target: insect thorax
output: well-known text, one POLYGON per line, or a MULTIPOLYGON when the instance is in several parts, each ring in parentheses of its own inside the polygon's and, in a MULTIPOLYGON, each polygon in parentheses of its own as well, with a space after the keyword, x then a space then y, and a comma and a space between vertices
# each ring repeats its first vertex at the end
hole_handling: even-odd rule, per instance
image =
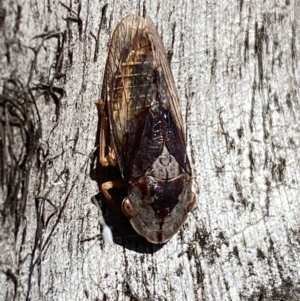
POLYGON ((153 163, 150 168, 146 171, 145 176, 151 176, 158 179, 165 180, 172 179, 178 176, 184 172, 174 157, 170 153, 166 146, 164 144, 163 150, 161 154, 153 163))

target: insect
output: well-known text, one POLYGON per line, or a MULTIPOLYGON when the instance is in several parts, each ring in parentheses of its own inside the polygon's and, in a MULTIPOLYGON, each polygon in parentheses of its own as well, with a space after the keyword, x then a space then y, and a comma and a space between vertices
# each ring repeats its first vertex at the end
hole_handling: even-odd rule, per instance
POLYGON ((145 19, 134 15, 129 15, 122 20, 114 31, 110 44, 105 72, 101 99, 97 103, 101 121, 99 158, 102 165, 106 166, 118 164, 124 181, 111 181, 102 184, 101 190, 108 201, 113 201, 108 189, 126 186, 127 194, 122 203, 122 210, 129 219, 136 232, 152 243, 159 244, 167 242, 178 230, 187 218, 187 213, 196 207, 196 198, 192 190, 193 175, 187 153, 183 127, 183 122, 179 106, 179 102, 172 74, 169 65, 164 47, 152 21, 149 17, 145 19))

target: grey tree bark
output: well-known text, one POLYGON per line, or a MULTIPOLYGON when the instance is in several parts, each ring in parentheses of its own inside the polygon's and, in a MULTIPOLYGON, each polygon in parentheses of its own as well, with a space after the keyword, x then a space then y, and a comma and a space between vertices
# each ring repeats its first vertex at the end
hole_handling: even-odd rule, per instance
POLYGON ((1 76, 0 80, 1 136, 1 204, 0 300, 275 300, 300 300, 300 226, 300 101, 299 97, 300 5, 299 0, 199 1, 84 1, 34 1, 0 0, 0 24, 1 76), (170 242, 162 246, 148 245, 134 233, 120 212, 114 212, 106 205, 98 187, 103 178, 112 176, 117 171, 100 169, 96 156, 98 117, 94 102, 100 95, 109 39, 120 19, 130 13, 150 16, 156 25, 171 59, 171 65, 179 95, 186 128, 187 141, 197 179, 198 208, 189 215, 187 222, 170 242), (95 195, 100 204, 107 224, 113 228, 114 244, 104 244, 99 225, 97 208, 90 199, 95 195))

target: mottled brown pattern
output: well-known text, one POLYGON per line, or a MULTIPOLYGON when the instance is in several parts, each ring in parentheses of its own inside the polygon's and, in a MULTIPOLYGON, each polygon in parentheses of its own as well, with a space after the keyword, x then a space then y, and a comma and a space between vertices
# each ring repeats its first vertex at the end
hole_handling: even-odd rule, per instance
POLYGON ((114 150, 123 177, 128 186, 128 196, 123 203, 123 211, 130 219, 132 225, 137 232, 153 243, 163 243, 170 239, 178 230, 186 218, 188 210, 194 207, 195 199, 191 191, 192 181, 192 173, 186 150, 186 145, 183 130, 183 123, 179 107, 179 102, 175 87, 173 78, 162 42, 150 18, 144 19, 134 15, 130 15, 123 19, 117 27, 112 37, 106 66, 102 97, 104 101, 104 116, 108 116, 110 133, 112 142, 111 146, 114 150))

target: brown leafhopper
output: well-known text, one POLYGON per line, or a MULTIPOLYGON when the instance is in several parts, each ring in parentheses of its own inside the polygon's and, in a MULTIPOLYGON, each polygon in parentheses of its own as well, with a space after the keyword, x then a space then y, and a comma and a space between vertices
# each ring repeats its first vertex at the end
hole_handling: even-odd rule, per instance
POLYGON ((145 19, 134 15, 129 15, 122 20, 114 31, 110 44, 106 66, 101 100, 97 102, 101 120, 100 141, 100 163, 105 166, 118 164, 124 181, 110 181, 102 184, 102 192, 108 200, 113 201, 108 191, 112 187, 126 186, 127 194, 122 203, 122 210, 129 219, 136 232, 144 237, 151 243, 160 244, 169 240, 178 230, 187 218, 187 213, 196 206, 196 198, 192 190, 193 175, 187 153, 183 127, 183 122, 174 81, 163 44, 152 21, 149 17, 145 19))

